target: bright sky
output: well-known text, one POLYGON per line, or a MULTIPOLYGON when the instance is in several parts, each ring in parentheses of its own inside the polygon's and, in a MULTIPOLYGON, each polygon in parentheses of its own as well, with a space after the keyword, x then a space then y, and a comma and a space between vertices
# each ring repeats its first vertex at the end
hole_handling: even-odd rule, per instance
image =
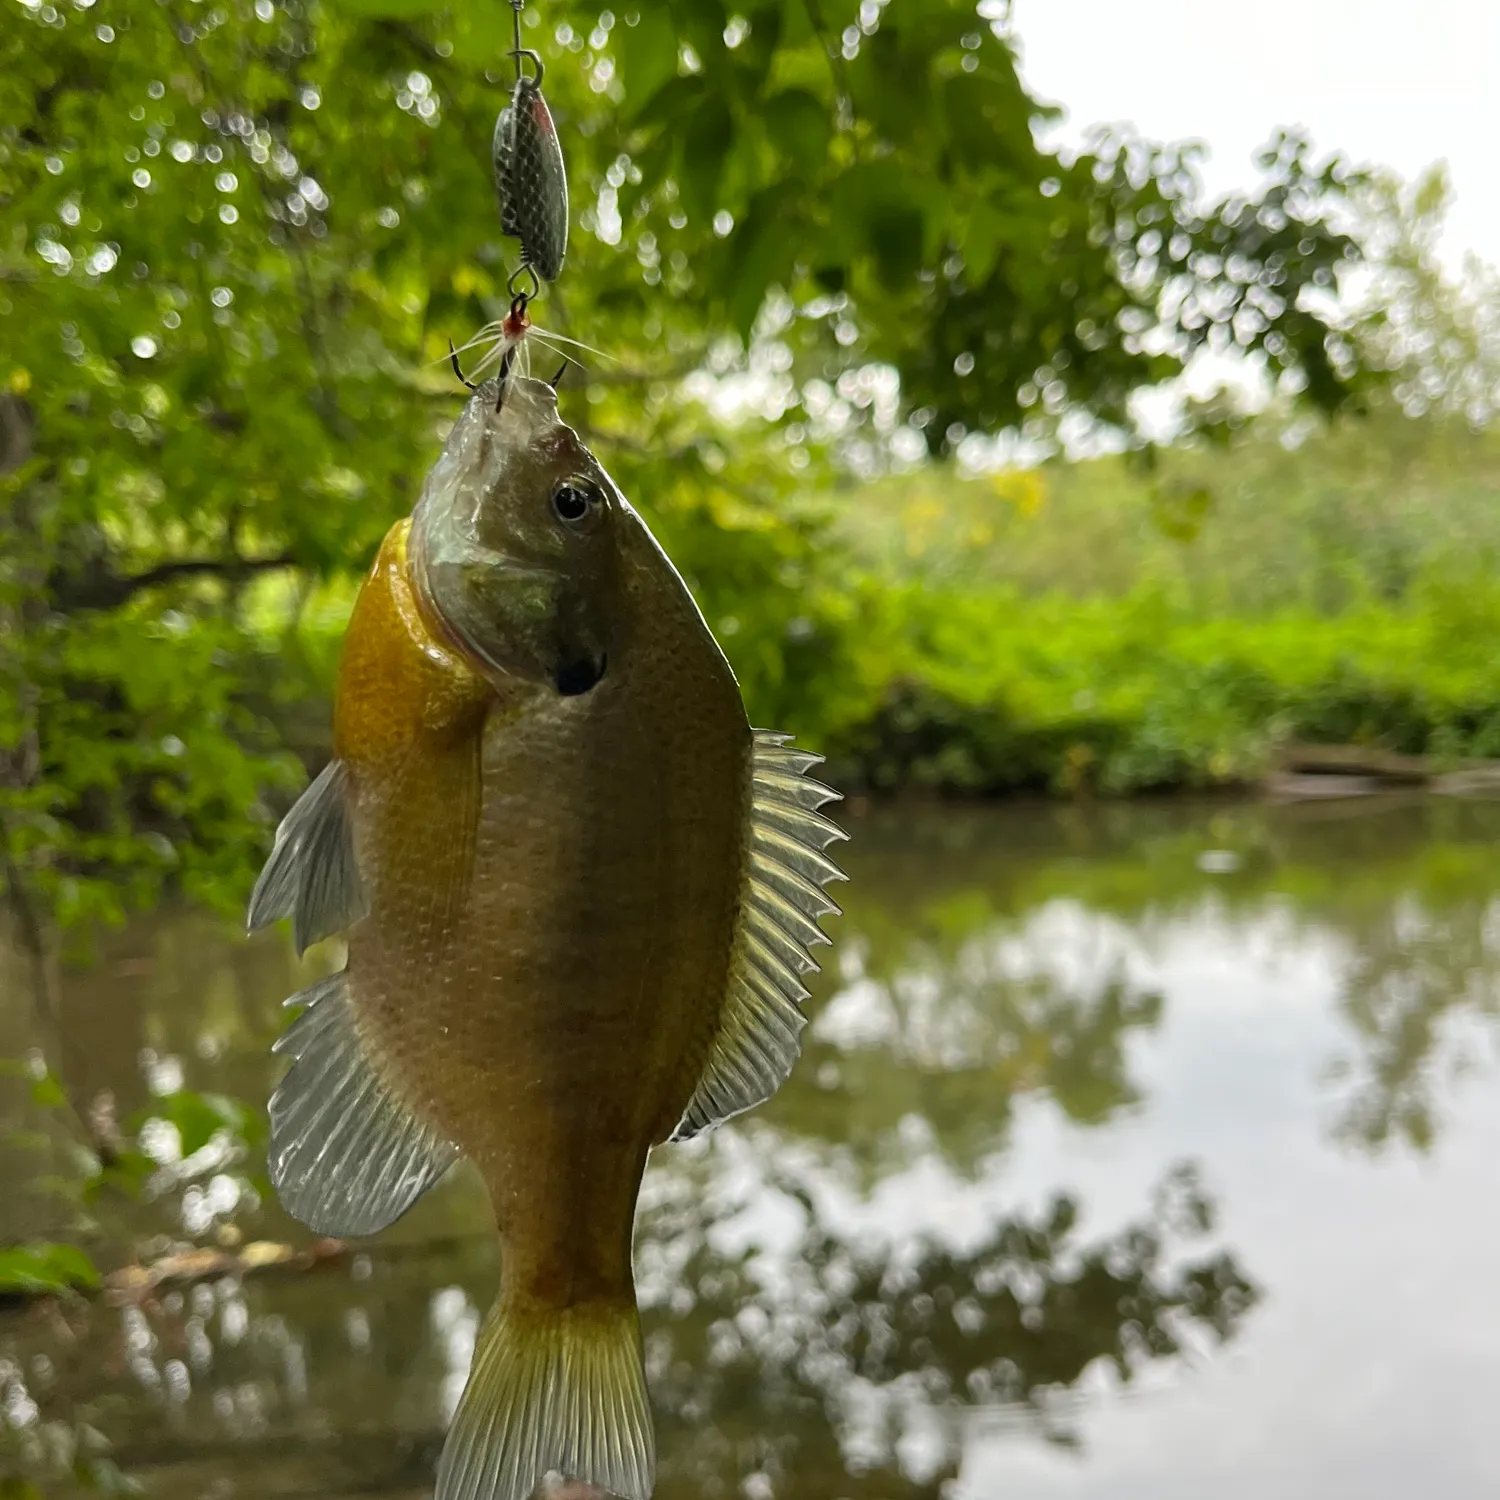
POLYGON ((1252 154, 1278 124, 1306 125, 1318 150, 1341 149, 1356 160, 1384 164, 1410 179, 1437 159, 1447 159, 1456 195, 1443 251, 1454 263, 1471 251, 1500 266, 1500 0, 1100 0, 1014 0, 1013 23, 1021 41, 1024 75, 1034 92, 1067 108, 1067 138, 1100 121, 1131 121, 1150 138, 1203 140, 1212 152, 1204 170, 1209 188, 1218 191, 1253 184, 1252 154))

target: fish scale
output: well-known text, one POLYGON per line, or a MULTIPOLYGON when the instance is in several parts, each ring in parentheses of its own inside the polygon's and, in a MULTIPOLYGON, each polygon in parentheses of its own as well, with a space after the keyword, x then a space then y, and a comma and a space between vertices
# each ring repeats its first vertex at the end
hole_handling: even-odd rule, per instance
POLYGON ((537 79, 524 75, 517 80, 510 102, 502 109, 497 119, 493 142, 494 172, 503 232, 520 240, 525 260, 542 280, 553 281, 562 269, 568 242, 568 194, 565 165, 556 128, 537 79))

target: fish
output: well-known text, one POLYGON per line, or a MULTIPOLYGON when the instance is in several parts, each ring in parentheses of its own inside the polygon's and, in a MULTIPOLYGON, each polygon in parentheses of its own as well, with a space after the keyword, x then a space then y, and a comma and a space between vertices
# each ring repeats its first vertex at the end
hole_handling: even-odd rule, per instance
POLYGON ((843 875, 826 851, 846 834, 820 810, 838 795, 809 774, 821 758, 749 723, 736 678, 687 587, 641 517, 561 415, 550 384, 518 375, 478 385, 457 420, 411 514, 392 527, 359 591, 343 646, 334 707, 333 758, 283 819, 249 905, 251 931, 290 917, 297 950, 342 932, 346 966, 288 1001, 300 1012, 275 1045, 292 1062, 270 1099, 269 1175, 285 1207, 315 1232, 349 1238, 387 1228, 463 1156, 486 1184, 501 1248, 501 1278, 439 1461, 435 1500, 522 1500, 552 1472, 631 1500, 651 1496, 656 1458, 631 1264, 637 1194, 650 1151, 695 1137, 769 1098, 794 1068, 823 919, 839 910, 825 888, 843 875))

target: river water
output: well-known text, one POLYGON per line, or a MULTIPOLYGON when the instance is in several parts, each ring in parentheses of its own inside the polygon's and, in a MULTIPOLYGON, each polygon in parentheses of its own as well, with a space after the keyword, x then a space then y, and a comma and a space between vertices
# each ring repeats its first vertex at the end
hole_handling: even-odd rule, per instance
MULTIPOLYGON (((775 1101, 699 1144, 659 1152, 647 1176, 636 1251, 661 1460, 659 1500, 992 1500, 1304 1500, 1491 1500, 1500 1490, 1500 1095, 1496 1071, 1500 920, 1500 805, 1417 800, 1296 806, 995 807, 875 813, 853 819, 837 945, 816 990, 803 1062, 775 1101)), ((164 1500, 424 1495, 498 1269, 481 1187, 460 1169, 388 1234, 309 1268, 249 1269, 122 1298, 0 1305, 0 1479, 25 1473, 47 1496, 75 1493, 62 1471, 80 1455, 104 1459, 164 1500)), ((166 913, 109 938, 93 968, 65 972, 45 1017, 17 960, 0 967, 0 1058, 47 1053, 78 1108, 152 1119, 143 1136, 161 1161, 139 1204, 109 1192, 83 1202, 65 1112, 0 1077, 0 1239, 80 1235, 107 1269, 191 1239, 231 1250, 308 1241, 256 1188, 264 1164, 226 1133, 175 1165, 168 1104, 180 1087, 263 1102, 282 1000, 338 955, 295 963, 280 935, 248 942, 203 915, 166 913)))

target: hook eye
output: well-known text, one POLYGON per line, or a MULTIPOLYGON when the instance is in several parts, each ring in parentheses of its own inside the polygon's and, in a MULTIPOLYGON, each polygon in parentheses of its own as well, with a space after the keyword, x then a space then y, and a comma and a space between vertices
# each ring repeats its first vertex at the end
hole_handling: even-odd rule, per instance
POLYGON ((509 55, 516 59, 518 75, 521 79, 527 77, 521 70, 521 62, 522 58, 531 60, 536 69, 535 75, 528 80, 535 88, 540 89, 542 85, 545 71, 543 62, 539 54, 534 50, 520 47, 510 50, 509 55))
POLYGON ((522 264, 510 277, 507 284, 507 289, 512 295, 512 311, 515 312, 515 304, 518 299, 521 303, 521 311, 524 312, 525 304, 539 295, 541 288, 541 280, 529 261, 522 264), (525 284, 522 278, 529 278, 529 289, 525 284))

